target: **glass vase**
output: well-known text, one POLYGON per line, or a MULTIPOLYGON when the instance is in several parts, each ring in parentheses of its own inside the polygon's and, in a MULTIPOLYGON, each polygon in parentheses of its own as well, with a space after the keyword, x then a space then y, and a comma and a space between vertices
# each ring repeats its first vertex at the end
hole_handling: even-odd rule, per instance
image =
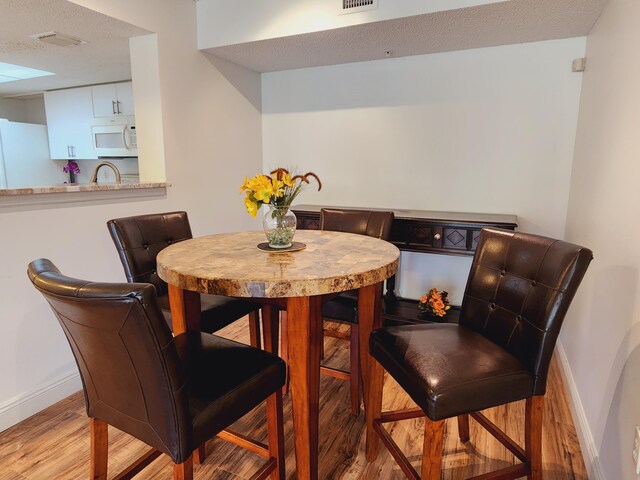
POLYGON ((297 220, 295 214, 287 207, 283 207, 269 204, 263 219, 263 228, 268 241, 269 246, 273 248, 287 248, 291 246, 296 229, 297 220))

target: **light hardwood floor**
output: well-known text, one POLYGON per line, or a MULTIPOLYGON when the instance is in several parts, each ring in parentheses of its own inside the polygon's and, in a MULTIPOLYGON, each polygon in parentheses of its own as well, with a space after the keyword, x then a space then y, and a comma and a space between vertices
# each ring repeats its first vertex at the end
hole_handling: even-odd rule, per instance
MULTIPOLYGON (((0 480, 88 479, 89 463, 89 446, 88 425, 82 393, 71 396, 0 434, 0 480)), ((364 453, 364 414, 353 418, 349 412, 349 382, 321 376, 320 421, 320 479, 375 479, 392 480, 405 478, 390 455, 381 445, 377 462, 367 464, 364 453)), ((574 479, 588 480, 558 366, 554 359, 551 367, 545 407, 543 438, 544 480, 574 479)), ((443 480, 457 480, 516 463, 514 457, 471 419, 471 441, 464 445, 457 437, 456 419, 446 423, 443 480)), ((248 478, 261 464, 262 458, 215 438, 207 443, 205 464, 195 466, 195 479, 236 480, 248 478)), ((147 446, 109 426, 109 468, 112 476, 146 450, 147 446)), ((424 420, 416 419, 387 425, 394 439, 419 471, 424 420)), ((524 431, 524 401, 486 411, 487 416, 514 438, 522 443, 524 431)), ((233 425, 235 429, 266 442, 265 410, 262 405, 233 425)), ((397 409, 415 405, 392 379, 386 376, 382 409, 397 409)), ((287 479, 296 479, 290 403, 285 395, 285 439, 287 479)), ((326 363, 348 370, 348 342, 326 338, 326 363)), ((170 459, 162 455, 136 478, 145 479, 173 479, 170 459)), ((248 343, 248 323, 241 320, 223 330, 220 335, 248 343)))

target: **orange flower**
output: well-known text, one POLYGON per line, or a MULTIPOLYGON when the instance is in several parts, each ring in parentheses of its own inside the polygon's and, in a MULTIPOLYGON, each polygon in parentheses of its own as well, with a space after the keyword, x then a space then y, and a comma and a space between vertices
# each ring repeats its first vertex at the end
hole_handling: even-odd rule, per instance
POLYGON ((448 309, 450 309, 448 295, 446 291, 439 291, 435 288, 431 288, 426 294, 421 297, 418 306, 419 310, 428 312, 435 316, 444 317, 448 309))

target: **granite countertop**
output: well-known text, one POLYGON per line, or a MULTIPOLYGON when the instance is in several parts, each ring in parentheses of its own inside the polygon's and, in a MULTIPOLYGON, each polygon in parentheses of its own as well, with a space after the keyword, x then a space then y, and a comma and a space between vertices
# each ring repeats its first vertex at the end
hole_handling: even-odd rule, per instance
POLYGON ((301 230, 295 234, 295 241, 306 243, 306 248, 299 251, 265 252, 258 249, 257 244, 265 241, 264 233, 259 231, 212 235, 178 242, 162 250, 157 257, 158 275, 165 281, 182 289, 208 293, 244 297, 278 298, 319 295, 349 290, 381 282, 397 272, 399 249, 388 242, 371 237, 341 232, 301 230))
POLYGON ((94 183, 84 184, 66 184, 37 187, 0 189, 0 196, 11 196, 41 194, 63 193, 122 190, 147 189, 154 188, 164 188, 170 186, 167 182, 141 182, 139 183, 123 183, 117 184, 113 183, 105 184, 98 184, 94 183))

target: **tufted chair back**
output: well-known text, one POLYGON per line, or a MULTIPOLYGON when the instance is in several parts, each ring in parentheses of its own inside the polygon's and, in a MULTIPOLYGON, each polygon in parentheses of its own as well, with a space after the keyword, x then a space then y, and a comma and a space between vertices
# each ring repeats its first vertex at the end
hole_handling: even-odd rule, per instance
POLYGON ((186 379, 179 362, 178 353, 172 336, 157 304, 155 288, 148 284, 132 283, 94 283, 65 276, 48 259, 40 259, 28 264, 28 275, 34 285, 44 296, 56 315, 73 351, 82 379, 88 416, 102 420, 115 427, 136 437, 171 457, 178 463, 189 456, 193 447, 191 423, 188 413, 186 379))
POLYGON ((128 282, 137 282, 150 283, 154 285, 159 296, 167 294, 167 285, 157 274, 156 268, 157 264, 156 257, 161 250, 174 243, 193 238, 186 211, 174 212, 142 215, 115 219, 108 221, 108 228, 117 249, 127 277, 128 282))
POLYGON ((321 208, 320 229, 325 230, 351 233, 365 235, 385 240, 389 239, 394 216, 393 211, 379 211, 359 210, 343 209, 321 208))
POLYGON ((460 314, 460 324, 476 331, 511 353, 535 375, 534 395, 544 395, 548 368, 560 328, 568 308, 592 258, 591 250, 569 243, 540 236, 496 229, 482 229, 466 287, 460 314))

